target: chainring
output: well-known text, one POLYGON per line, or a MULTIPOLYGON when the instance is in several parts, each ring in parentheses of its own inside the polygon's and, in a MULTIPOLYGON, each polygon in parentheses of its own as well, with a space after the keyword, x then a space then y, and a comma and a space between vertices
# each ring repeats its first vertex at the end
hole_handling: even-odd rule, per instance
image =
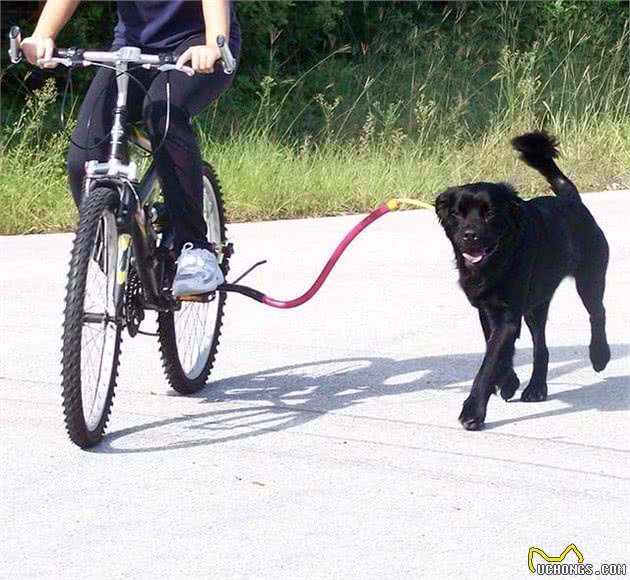
POLYGON ((144 320, 144 298, 142 286, 140 279, 134 267, 130 266, 129 273, 125 290, 125 315, 126 325, 129 335, 132 337, 137 336, 141 322, 144 320))

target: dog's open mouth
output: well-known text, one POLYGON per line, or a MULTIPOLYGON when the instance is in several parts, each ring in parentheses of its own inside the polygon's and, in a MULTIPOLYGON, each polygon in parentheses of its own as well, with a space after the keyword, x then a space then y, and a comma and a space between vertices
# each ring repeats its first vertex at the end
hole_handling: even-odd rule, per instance
POLYGON ((465 260, 467 265, 476 265, 482 262, 487 256, 491 254, 495 247, 489 247, 489 248, 467 252, 462 251, 462 255, 465 260))

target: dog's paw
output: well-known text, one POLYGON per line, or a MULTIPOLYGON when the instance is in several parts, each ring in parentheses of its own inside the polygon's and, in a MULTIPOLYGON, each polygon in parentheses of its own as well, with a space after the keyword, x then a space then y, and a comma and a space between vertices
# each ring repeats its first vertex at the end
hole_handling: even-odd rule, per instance
POLYGON ((548 391, 546 382, 538 383, 530 382, 523 392, 521 396, 521 401, 526 402, 541 402, 546 400, 548 391))
POLYGON ((483 428, 485 419, 485 408, 481 408, 478 402, 474 399, 468 398, 464 403, 462 410, 459 417, 459 421, 465 429, 473 431, 480 430, 483 428))
POLYGON ((518 377, 514 371, 512 370, 508 376, 499 385, 501 397, 506 401, 510 400, 514 395, 520 386, 520 382, 518 377))
POLYGON ((609 345, 604 341, 598 341, 590 344, 589 350, 590 358, 593 368, 597 372, 603 371, 610 360, 611 356, 609 345))

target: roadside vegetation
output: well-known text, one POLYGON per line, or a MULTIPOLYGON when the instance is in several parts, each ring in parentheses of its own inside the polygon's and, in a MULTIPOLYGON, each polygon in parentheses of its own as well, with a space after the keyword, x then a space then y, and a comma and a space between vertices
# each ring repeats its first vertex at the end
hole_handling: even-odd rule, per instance
MULTIPOLYGON (((561 139, 562 167, 583 191, 630 188, 630 27, 624 2, 352 2, 308 2, 309 18, 321 18, 315 33, 301 27, 302 39, 287 39, 300 7, 288 1, 242 3, 245 43, 249 18, 267 31, 255 30, 232 91, 196 122, 205 158, 217 168, 225 193, 230 221, 338 214, 368 210, 388 197, 402 193, 430 201, 446 186, 473 180, 510 180, 525 195, 547 192, 541 177, 518 162, 508 143, 513 135, 543 127, 561 139), (258 11, 285 6, 284 19, 258 11)), ((65 124, 60 122, 60 99, 66 78, 59 71, 54 78, 37 81, 25 95, 13 87, 3 91, 0 142, 0 234, 71 230, 77 215, 66 186, 65 155, 78 98, 87 80, 80 75, 74 95, 64 103, 65 124)), ((3 82, 28 75, 26 65, 7 70, 3 60, 3 82)))

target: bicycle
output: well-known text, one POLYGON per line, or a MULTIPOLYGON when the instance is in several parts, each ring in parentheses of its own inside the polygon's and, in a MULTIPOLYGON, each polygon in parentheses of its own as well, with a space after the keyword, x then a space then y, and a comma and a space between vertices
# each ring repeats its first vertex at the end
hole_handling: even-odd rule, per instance
MULTIPOLYGON (((195 73, 190 67, 175 67, 177 58, 173 53, 145 54, 137 47, 123 47, 115 51, 100 51, 75 48, 55 50, 52 60, 69 68, 79 66, 107 66, 115 70, 118 94, 109 140, 109 156, 106 162, 91 161, 87 163, 79 222, 72 248, 65 303, 62 348, 62 393, 65 422, 70 439, 81 448, 93 447, 101 440, 110 415, 117 378, 123 330, 133 337, 138 334, 147 310, 157 311, 157 334, 164 371, 171 388, 182 394, 192 394, 203 388, 211 372, 218 348, 226 293, 221 290, 199 297, 177 300, 172 296, 171 287, 176 268, 173 238, 164 204, 159 201, 160 188, 154 163, 139 178, 136 164, 130 159, 125 141, 129 140, 150 155, 152 151, 150 141, 137 126, 130 129, 126 123, 129 70, 133 65, 156 69, 164 72, 177 69, 191 75, 195 73)), ((227 240, 221 188, 216 173, 210 165, 204 162, 203 177, 203 204, 209 242, 213 243, 224 275, 228 273, 232 246, 227 240)), ((216 40, 220 49, 223 72, 233 74, 235 61, 224 38, 220 35, 216 40)), ((9 33, 11 61, 16 64, 21 61, 20 29, 14 26, 9 33)))

